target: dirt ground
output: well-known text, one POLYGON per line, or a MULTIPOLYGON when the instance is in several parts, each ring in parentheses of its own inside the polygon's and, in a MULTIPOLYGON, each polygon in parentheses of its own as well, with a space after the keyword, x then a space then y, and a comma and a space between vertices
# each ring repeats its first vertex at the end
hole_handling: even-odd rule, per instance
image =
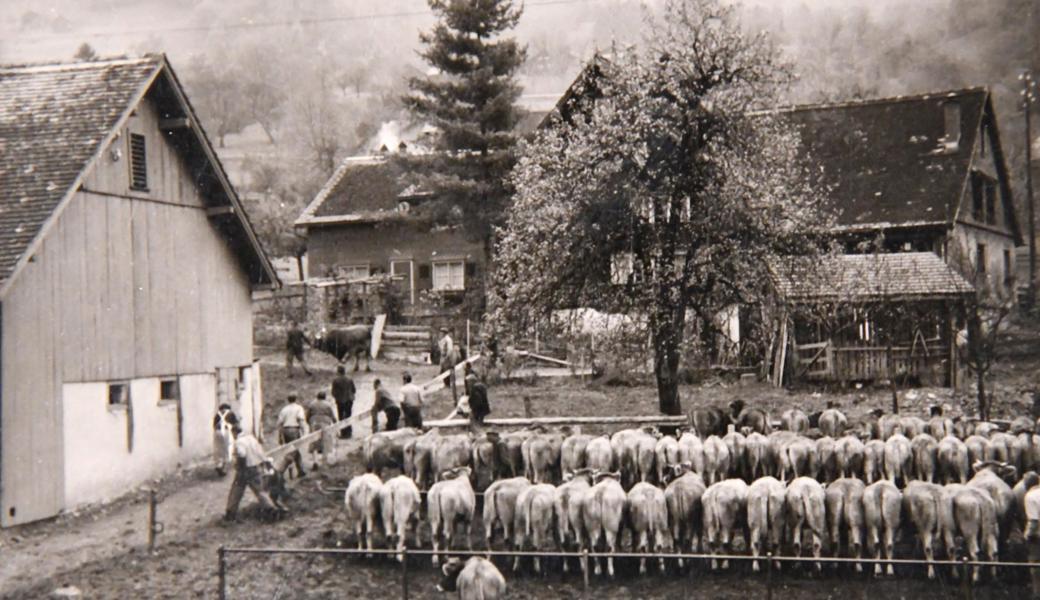
MULTIPOLYGON (((64 585, 77 586, 86 598, 211 598, 217 595, 217 548, 224 546, 318 547, 354 543, 340 509, 342 497, 322 494, 318 488, 342 486, 361 470, 359 442, 341 443, 341 461, 293 483, 292 514, 280 523, 260 524, 252 510, 254 499, 247 494, 240 522, 226 527, 220 520, 230 479, 217 479, 206 467, 190 470, 158 483, 162 498, 158 513, 166 528, 154 553, 145 548, 146 495, 138 492, 112 505, 42 523, 0 532, 0 598, 39 598, 64 585)), ((356 559, 234 556, 229 562, 229 598, 266 598, 401 597, 401 567, 383 559, 356 559)), ((656 393, 652 386, 612 387, 554 378, 491 387, 492 416, 523 416, 526 396, 535 415, 655 414, 656 393)), ((600 598, 740 598, 765 596, 765 575, 748 576, 741 567, 719 576, 697 568, 692 574, 640 577, 631 573, 631 565, 623 565, 617 581, 592 579, 592 593, 600 598)), ((888 388, 822 392, 790 392, 761 385, 744 387, 720 380, 682 389, 684 409, 700 403, 723 404, 736 397, 769 409, 776 417, 784 408, 796 406, 810 412, 833 400, 855 420, 876 406, 890 407, 888 388)), ((816 576, 784 573, 776 578, 776 595, 821 598, 943 598, 955 594, 956 582, 929 582, 913 572, 903 572, 895 579, 876 580, 853 574, 816 576)), ((1027 413, 1037 385, 1040 362, 1035 358, 997 366, 994 378, 996 417, 1027 413)), ((318 359, 314 376, 288 378, 278 356, 262 362, 268 426, 291 389, 306 399, 327 386, 332 374, 332 360, 318 359)), ((513 598, 581 598, 581 577, 514 575, 502 565, 513 598)), ((975 410, 970 391, 956 394, 944 389, 900 390, 902 412, 923 414, 930 403, 946 403, 955 413, 975 410)), ((396 391, 402 370, 412 370, 420 382, 433 374, 433 370, 378 362, 372 374, 359 373, 357 411, 371 400, 371 379, 380 377, 396 391)), ((425 558, 414 557, 409 566, 410 598, 433 598, 437 575, 425 558)), ((1012 598, 1026 595, 1021 582, 981 585, 975 598, 1012 598)), ((427 409, 427 418, 444 417, 453 408, 449 394, 439 393, 427 409)))

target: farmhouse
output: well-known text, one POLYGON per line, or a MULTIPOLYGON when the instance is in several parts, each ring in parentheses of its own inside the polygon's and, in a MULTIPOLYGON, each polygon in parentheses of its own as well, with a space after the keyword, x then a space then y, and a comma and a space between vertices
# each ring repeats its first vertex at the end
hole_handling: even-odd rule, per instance
POLYGON ((277 278, 167 59, 160 54, 142 58, 0 68, 0 358, 0 524, 8 526, 46 518, 83 504, 113 497, 133 486, 207 454, 211 448, 211 419, 218 402, 228 401, 237 407, 248 429, 260 427, 260 374, 252 354, 251 290, 278 286, 277 278))

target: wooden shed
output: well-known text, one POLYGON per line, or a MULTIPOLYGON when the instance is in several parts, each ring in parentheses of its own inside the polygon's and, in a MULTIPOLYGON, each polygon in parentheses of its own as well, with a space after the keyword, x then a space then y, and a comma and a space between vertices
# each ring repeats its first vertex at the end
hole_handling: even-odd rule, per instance
POLYGON ((942 386, 955 386, 961 367, 956 341, 959 325, 963 322, 965 305, 975 292, 971 284, 933 252, 908 252, 904 253, 839 255, 811 261, 795 257, 781 260, 772 267, 778 300, 775 339, 769 358, 773 383, 807 381, 845 383, 901 378, 942 386))
POLYGON ((165 55, 60 64, 0 67, 0 387, 0 525, 9 526, 49 517, 80 505, 108 499, 211 452, 211 416, 220 401, 233 403, 251 429, 260 425, 260 381, 252 350, 251 291, 278 286, 277 278, 165 55))

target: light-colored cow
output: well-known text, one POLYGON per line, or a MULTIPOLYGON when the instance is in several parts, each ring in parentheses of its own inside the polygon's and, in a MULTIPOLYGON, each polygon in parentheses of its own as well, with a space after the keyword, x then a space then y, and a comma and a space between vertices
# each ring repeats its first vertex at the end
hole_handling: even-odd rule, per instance
MULTIPOLYGON (((779 551, 786 523, 786 488, 779 480, 771 476, 766 476, 755 480, 748 488, 747 511, 751 555, 757 558, 765 553, 779 551)), ((756 573, 761 569, 757 559, 752 562, 752 568, 756 573)))
POLYGON ((721 481, 727 477, 730 469, 730 457, 729 448, 721 438, 712 434, 705 440, 703 445, 704 459, 704 477, 706 482, 710 485, 721 481))
POLYGON ((904 485, 912 479, 913 465, 913 454, 912 445, 909 439, 901 433, 895 433, 886 440, 884 454, 884 464, 885 478, 895 483, 904 485))
MULTIPOLYGON (((582 468, 575 471, 564 474, 562 484, 556 488, 554 499, 554 510, 558 534, 558 541, 562 549, 575 547, 580 550, 585 548, 587 544, 582 513, 582 501, 591 486, 594 473, 590 468, 582 468)), ((569 571, 569 562, 565 559, 563 563, 564 574, 569 571)))
POLYGON ((684 462, 689 463, 692 471, 702 476, 705 474, 703 443, 702 439, 694 432, 690 431, 686 431, 679 437, 679 454, 680 462, 684 462))
MULTIPOLYGON (((968 558, 973 561, 978 561, 983 552, 989 561, 996 561, 998 557, 998 529, 996 508, 989 494, 985 491, 971 486, 959 484, 947 484, 945 490, 947 499, 950 504, 947 514, 949 521, 944 529, 948 556, 954 556, 957 550, 956 533, 964 540, 965 548, 968 558)), ((973 568, 972 579, 977 582, 981 576, 981 570, 977 567, 973 568)))
MULTIPOLYGON (((678 551, 694 553, 699 551, 702 519, 702 496, 707 488, 701 476, 691 470, 690 463, 683 462, 673 468, 673 479, 669 482, 665 492, 665 498, 668 509, 673 541, 678 551)), ((679 567, 683 567, 683 560, 679 559, 679 567)))
MULTIPOLYGON (((835 556, 840 555, 842 532, 846 531, 848 554, 856 558, 861 558, 863 546, 862 536, 865 523, 863 500, 865 485, 861 480, 853 478, 840 478, 830 483, 825 490, 826 507, 831 541, 833 545, 835 556)), ((857 572, 862 572, 862 564, 857 562, 855 566, 857 572)))
POLYGON ((782 429, 795 433, 800 434, 808 433, 809 427, 809 422, 808 415, 800 409, 788 409, 783 412, 781 416, 782 429))
MULTIPOLYGON (((746 516, 748 492, 748 486, 742 479, 729 479, 712 484, 707 488, 702 497, 703 521, 703 539, 712 555, 725 554, 729 552, 737 527, 746 523, 746 516)), ((717 570, 720 566, 716 558, 712 558, 711 565, 712 570, 717 570)), ((722 559, 721 568, 728 569, 728 560, 722 559)))
POLYGON ((420 491, 412 479, 405 475, 399 475, 385 482, 380 493, 380 502, 384 531, 391 545, 396 545, 398 552, 396 557, 399 563, 403 561, 403 552, 406 548, 408 530, 417 524, 421 505, 420 491))
POLYGON ((837 440, 835 450, 835 460, 838 472, 840 477, 855 477, 860 475, 863 471, 863 465, 865 448, 863 443, 857 436, 851 435, 847 435, 837 440))
POLYGON ((381 479, 375 473, 367 473, 351 479, 345 492, 344 501, 347 517, 352 525, 357 541, 357 546, 360 551, 363 547, 362 540, 369 551, 373 550, 375 529, 380 525, 380 493, 383 487, 381 479))
POLYGON ((829 437, 837 439, 843 435, 848 426, 848 418, 839 410, 834 408, 830 408, 823 411, 820 416, 818 426, 822 434, 829 437))
POLYGON ((572 434, 563 440, 561 448, 560 461, 561 475, 576 471, 586 467, 586 450, 589 443, 595 436, 587 434, 572 434))
POLYGON ((669 435, 664 435, 657 441, 655 449, 655 463, 657 478, 657 482, 664 485, 666 479, 673 466, 680 463, 679 446, 678 440, 674 437, 669 435))
POLYGON ((939 471, 942 475, 942 480, 946 483, 966 483, 968 479, 969 464, 969 452, 966 444, 956 437, 949 435, 939 441, 937 453, 937 460, 939 471))
MULTIPOLYGON (((885 558, 893 560, 895 540, 902 519, 902 494, 894 484, 887 480, 880 480, 866 487, 864 491, 863 500, 867 537, 867 550, 877 559, 881 559, 883 549, 885 558)), ((875 563, 874 575, 879 577, 883 571, 880 563, 875 563)), ((894 574, 893 566, 890 562, 885 570, 889 576, 894 574)))
POLYGON ((911 442, 913 457, 913 464, 917 479, 929 482, 934 482, 936 478, 938 446, 938 441, 928 433, 921 433, 913 438, 911 442))
POLYGON ((522 491, 531 486, 530 481, 524 477, 516 477, 497 481, 491 484, 484 493, 484 498, 482 520, 485 531, 485 545, 490 550, 496 525, 501 527, 503 531, 503 537, 506 543, 512 545, 515 540, 514 528, 517 498, 522 491))
MULTIPOLYGON (((801 556, 803 527, 807 526, 810 530, 813 538, 812 553, 815 558, 821 558, 827 540, 826 525, 826 496, 823 487, 812 477, 802 476, 793 480, 788 486, 786 493, 787 520, 791 534, 793 552, 795 556, 801 556)), ((816 562, 815 567, 818 572, 822 570, 821 562, 816 562)))
POLYGON ((884 470, 885 442, 877 439, 873 439, 866 442, 864 446, 863 472, 866 483, 870 484, 883 478, 884 476, 884 470))
POLYGON ((734 431, 728 433, 723 437, 723 441, 726 445, 729 452, 729 469, 725 476, 746 478, 747 465, 746 444, 746 439, 744 435, 738 432, 734 431))
MULTIPOLYGON (((623 520, 625 516, 627 497, 620 483, 620 473, 598 473, 591 488, 587 492, 582 502, 585 530, 588 536, 590 549, 594 550, 598 547, 600 539, 604 540, 609 553, 616 553, 623 520)), ((609 576, 614 577, 613 556, 608 556, 607 562, 609 576)), ((595 574, 599 576, 602 572, 602 557, 595 560, 595 574)))
POLYGON ((833 437, 825 436, 815 440, 815 451, 818 468, 818 473, 821 479, 825 483, 831 483, 839 477, 839 470, 837 464, 837 442, 833 437))
POLYGON ((943 539, 945 521, 942 516, 946 510, 943 487, 937 484, 923 481, 913 481, 908 484, 903 493, 903 501, 906 514, 913 525, 927 563, 927 572, 929 579, 935 579, 935 570, 933 562, 935 558, 935 543, 943 539))
MULTIPOLYGON (((540 483, 523 489, 517 498, 514 529, 515 547, 518 551, 524 551, 529 541, 532 551, 538 552, 552 549, 546 547, 554 541, 553 527, 555 488, 552 484, 540 483)), ((540 557, 536 555, 533 559, 535 573, 543 573, 540 557)), ((513 571, 519 570, 519 555, 514 560, 513 571)))
POLYGON ((444 474, 461 467, 469 467, 472 456, 471 447, 471 440, 468 434, 457 434, 446 436, 441 436, 434 444, 431 461, 431 465, 435 481, 439 481, 444 474))
POLYGON ((459 467, 441 474, 441 479, 431 487, 427 496, 427 517, 431 530, 431 539, 433 552, 432 561, 435 566, 439 563, 438 551, 440 550, 442 539, 444 550, 450 551, 457 523, 462 523, 464 531, 464 538, 469 548, 472 549, 471 530, 476 501, 469 477, 470 473, 469 467, 459 467))
POLYGON ((609 436, 599 436, 589 441, 586 447, 586 467, 595 472, 610 472, 613 467, 613 456, 609 436))
POLYGON ((752 480, 760 478, 775 472, 775 468, 772 451, 772 447, 767 437, 760 433, 756 432, 752 432, 745 437, 745 450, 748 475, 752 480))
POLYGON ((499 570, 487 559, 480 557, 473 557, 464 562, 456 558, 450 559, 443 567, 443 578, 437 589, 442 592, 451 591, 457 591, 459 600, 500 600, 506 597, 507 586, 504 578, 499 570))
MULTIPOLYGON (((668 525, 668 511, 664 492, 650 483, 640 481, 628 492, 629 521, 631 525, 634 551, 644 553, 654 552, 654 553, 672 552, 672 542, 668 525)), ((640 574, 646 574, 646 559, 640 557, 640 574)), ((662 574, 665 570, 664 558, 659 558, 659 568, 662 574)))

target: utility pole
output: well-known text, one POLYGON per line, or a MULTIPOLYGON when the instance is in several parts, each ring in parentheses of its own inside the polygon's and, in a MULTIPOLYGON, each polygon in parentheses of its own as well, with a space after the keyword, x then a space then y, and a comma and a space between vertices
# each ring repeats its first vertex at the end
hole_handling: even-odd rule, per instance
POLYGON ((1031 105, 1035 97, 1033 82, 1030 71, 1026 71, 1018 77, 1023 82, 1022 97, 1022 103, 1025 119, 1025 134, 1026 186, 1028 217, 1029 269, 1027 300, 1028 311, 1035 307, 1037 297, 1036 292, 1036 264, 1037 258, 1035 220, 1034 198, 1032 180, 1032 156, 1031 147, 1032 143, 1031 124, 1031 105))

